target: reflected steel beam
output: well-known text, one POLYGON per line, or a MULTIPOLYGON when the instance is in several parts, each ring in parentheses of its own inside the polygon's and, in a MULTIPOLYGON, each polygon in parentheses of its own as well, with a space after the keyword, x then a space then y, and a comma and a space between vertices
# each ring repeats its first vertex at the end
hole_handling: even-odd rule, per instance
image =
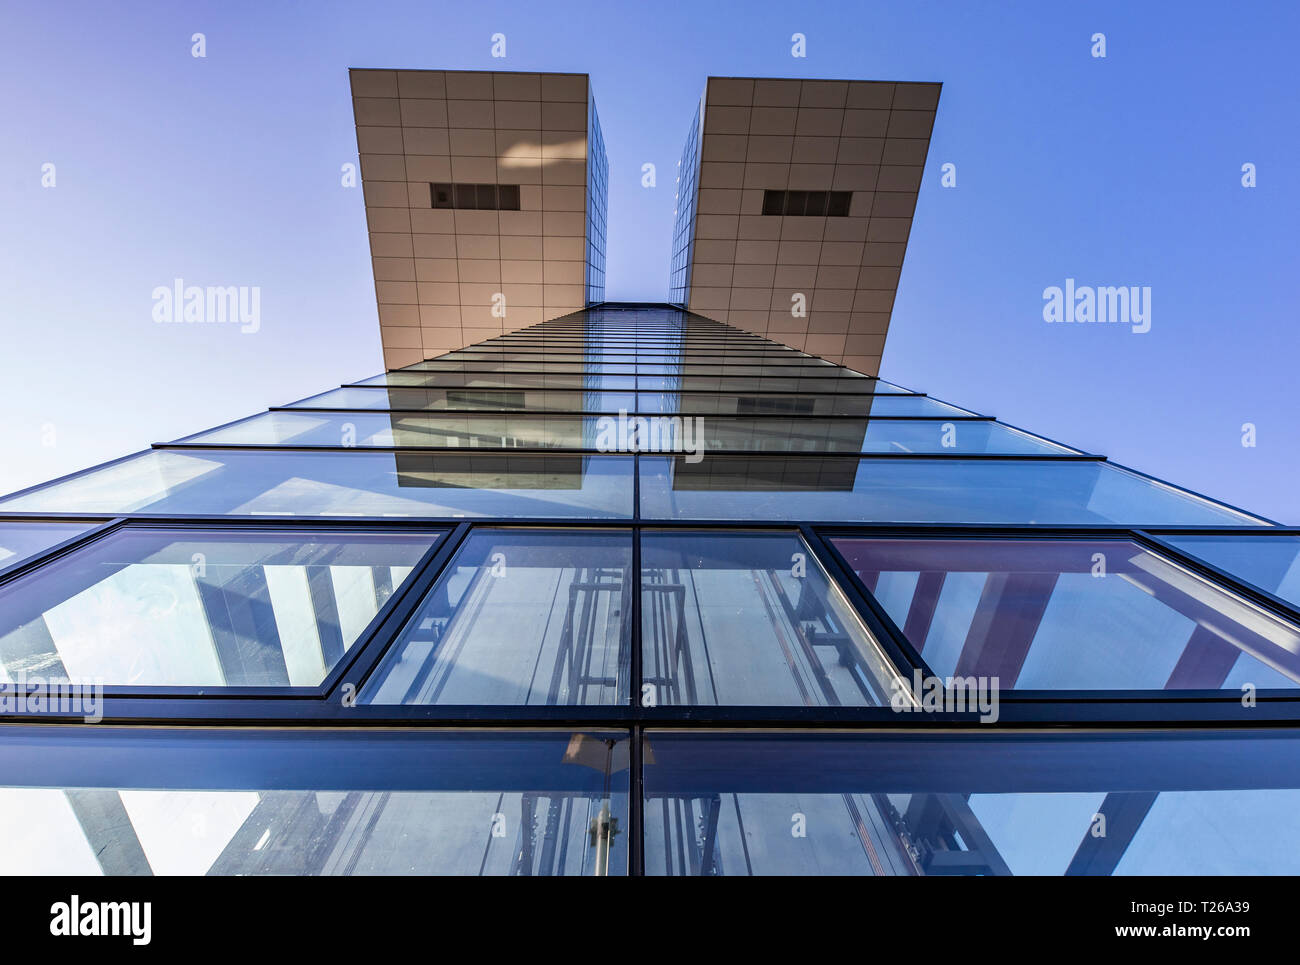
POLYGON ((998 678, 1001 688, 1014 688, 1058 580, 1058 573, 993 573, 988 576, 954 671, 957 676, 978 675, 998 678))
POLYGON ((1184 647, 1180 657, 1165 685, 1165 689, 1213 689, 1222 687, 1224 681, 1243 651, 1202 625, 1197 625, 1184 647))
POLYGON ((946 580, 946 573, 942 571, 926 571, 919 574, 917 582, 903 629, 903 634, 918 653, 922 652, 931 626, 938 602, 946 580))
POLYGON ((66 789, 64 793, 105 876, 152 876, 153 872, 118 792, 114 789, 90 788, 86 789, 66 789))
POLYGON ((1109 792, 1097 812, 1105 817, 1105 836, 1095 837, 1089 831, 1084 837, 1066 871, 1066 875, 1111 876, 1115 870, 1157 797, 1159 792, 1109 792))
POLYGON ((210 632, 214 649, 226 683, 232 685, 288 685, 290 681, 267 582, 262 566, 239 568, 210 565, 203 575, 192 574, 210 632))

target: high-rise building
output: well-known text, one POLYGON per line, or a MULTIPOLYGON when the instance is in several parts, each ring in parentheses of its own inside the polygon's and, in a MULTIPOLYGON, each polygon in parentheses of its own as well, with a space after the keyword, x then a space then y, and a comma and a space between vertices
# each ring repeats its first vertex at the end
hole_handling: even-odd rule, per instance
POLYGON ((876 376, 926 147, 935 85, 710 79, 681 166, 670 305, 603 302, 605 165, 586 77, 365 70, 352 73, 387 372, 0 499, 0 812, 29 836, 0 854, 3 871, 90 873, 971 874, 1275 873, 1296 871, 1300 789, 1300 535, 1293 529, 876 376), (493 156, 458 150, 473 130, 490 132, 493 156))

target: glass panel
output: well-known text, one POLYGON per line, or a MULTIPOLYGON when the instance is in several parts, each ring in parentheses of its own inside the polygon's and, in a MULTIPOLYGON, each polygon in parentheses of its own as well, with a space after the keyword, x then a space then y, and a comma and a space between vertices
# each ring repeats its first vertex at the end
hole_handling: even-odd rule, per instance
POLYGON ((364 380, 358 384, 363 386, 496 388, 513 389, 580 389, 600 391, 617 390, 631 390, 636 388, 636 380, 634 375, 613 375, 530 373, 507 374, 485 373, 454 373, 395 371, 364 380))
POLYGON ((632 457, 624 456, 364 452, 360 450, 320 451, 154 450, 2 502, 1 509, 40 512, 203 514, 207 515, 398 516, 624 517, 631 515, 632 457))
POLYGON ((288 445, 352 447, 477 448, 595 448, 603 417, 574 415, 517 415, 475 414, 451 415, 385 414, 372 412, 320 413, 278 410, 250 418, 239 423, 187 438, 184 442, 229 445, 288 445))
POLYGON ((35 521, 29 522, 6 521, 0 523, 0 572, 5 570, 55 545, 72 538, 100 524, 96 523, 35 521))
POLYGON ((1300 607, 1300 535, 1262 534, 1257 535, 1187 535, 1160 537, 1182 550, 1295 605, 1300 607))
POLYGON ((634 409, 636 396, 633 392, 607 392, 575 390, 499 389, 450 388, 445 389, 344 387, 293 403, 292 408, 367 409, 387 410, 520 411, 614 412, 634 409))
POLYGON ((203 527, 176 529, 126 527, 47 564, 0 589, 0 678, 7 682, 34 675, 48 680, 143 686, 318 686, 438 537, 436 533, 288 529, 235 531, 203 527))
POLYGON ((889 703, 896 674, 884 654, 796 533, 647 532, 643 534, 641 555, 643 699, 647 685, 656 705, 720 705, 877 706, 889 703))
POLYGON ((673 379, 670 385, 650 384, 647 379, 639 383, 638 388, 654 390, 666 389, 687 392, 703 392, 714 391, 740 393, 751 392, 816 392, 833 393, 870 392, 872 383, 865 377, 854 374, 832 377, 819 374, 809 375, 736 376, 732 375, 709 376, 705 375, 686 375, 673 379))
POLYGON ((628 357, 624 360, 598 361, 584 361, 580 356, 567 361, 546 361, 525 357, 521 360, 515 361, 471 360, 467 361, 438 359, 419 362, 400 370, 404 373, 475 374, 507 373, 512 374, 547 374, 580 375, 590 373, 635 375, 637 371, 636 357, 628 357))
POLYGON ((1264 524, 1258 519, 1103 462, 1054 460, 929 460, 806 455, 786 458, 774 456, 713 456, 691 463, 684 457, 641 457, 642 516, 654 519, 687 519, 1084 524, 1264 524))
POLYGON ((889 417, 972 417, 972 413, 923 396, 897 396, 813 394, 796 395, 735 393, 731 394, 702 394, 652 393, 642 392, 637 395, 641 412, 713 415, 785 415, 808 416, 843 415, 889 417))
POLYGON ((21 830, 0 853, 0 874, 121 875, 620 875, 627 874, 628 746, 626 732, 362 730, 265 731, 100 727, 5 727, 0 734, 0 772, 13 786, 0 787, 0 821, 21 830))
POLYGON ((794 452, 822 453, 831 452, 1031 454, 1068 454, 1074 451, 990 421, 962 420, 956 422, 803 417, 799 418, 766 417, 742 418, 699 416, 693 434, 708 450, 794 452))
POLYGON ((674 366, 674 370, 688 377, 707 377, 711 376, 740 378, 757 377, 796 377, 806 379, 836 379, 838 385, 854 385, 856 391, 871 392, 874 382, 870 377, 837 367, 789 366, 774 362, 763 364, 741 364, 734 358, 723 364, 707 364, 691 363, 674 366))
POLYGON ((629 697, 632 542, 628 531, 475 530, 361 692, 361 703, 383 704, 544 705, 624 704, 629 697))
MULTIPOLYGON (((558 448, 615 451, 606 442, 619 427, 615 416, 466 414, 452 415, 383 414, 364 411, 313 414, 305 411, 276 410, 178 441, 219 445, 445 448, 558 448)), ((805 417, 707 418, 689 426, 657 421, 676 417, 646 416, 645 439, 685 437, 709 450, 732 451, 825 452, 1067 454, 1073 451, 989 421, 890 421, 805 417)))
POLYGON ((832 542, 938 676, 995 678, 1002 689, 1221 689, 1295 687, 1300 679, 1300 629, 1135 543, 1121 539, 891 539, 836 538, 832 542))
POLYGON ((1300 737, 1291 729, 1280 734, 1088 735, 1013 735, 966 737, 934 734, 716 733, 648 731, 644 753, 645 871, 657 875, 1261 875, 1300 874, 1300 737))

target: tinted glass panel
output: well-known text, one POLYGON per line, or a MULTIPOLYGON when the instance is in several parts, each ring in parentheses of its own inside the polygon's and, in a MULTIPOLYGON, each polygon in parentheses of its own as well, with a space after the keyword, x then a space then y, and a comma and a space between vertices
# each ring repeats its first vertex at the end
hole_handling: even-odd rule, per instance
POLYGON ((477 202, 477 186, 473 184, 454 184, 455 207, 463 209, 474 209, 478 207, 477 202))
POLYGON ((400 370, 399 373, 458 373, 463 375, 506 374, 554 374, 571 375, 594 374, 638 374, 636 361, 586 362, 580 360, 551 362, 526 360, 498 361, 485 360, 462 362, 435 359, 419 363, 400 370))
POLYGON ((1241 579, 1300 607, 1300 536, 1262 534, 1249 536, 1215 535, 1192 535, 1163 537, 1167 542, 1241 579))
POLYGON ((943 540, 842 538, 832 542, 938 676, 996 677, 1002 689, 1222 689, 1295 687, 1300 679, 1300 629, 1159 555, 1126 540, 980 539, 943 540))
POLYGON ((59 543, 72 538, 99 524, 70 522, 66 523, 35 521, 31 522, 0 522, 0 572, 59 543))
POLYGON ((187 438, 184 442, 229 445, 288 445, 350 447, 499 448, 596 448, 601 417, 574 415, 500 415, 490 414, 430 415, 374 412, 320 413, 274 411, 207 433, 187 438))
POLYGON ((888 704, 895 673, 878 646, 797 534, 761 533, 646 532, 641 539, 643 697, 659 705, 710 705, 873 706, 888 704))
POLYGON ((805 394, 691 393, 655 393, 641 392, 637 394, 640 411, 649 413, 716 415, 853 415, 885 417, 950 418, 972 417, 973 413, 921 396, 842 395, 809 393, 805 394))
POLYGON ((0 852, 0 873, 82 875, 626 875, 628 754, 625 732, 319 730, 291 731, 124 729, 105 726, 4 729, 0 734, 0 774, 14 786, 0 787, 0 818, 24 830, 0 852))
POLYGON ((687 375, 673 377, 671 381, 655 383, 643 378, 637 385, 641 389, 693 392, 812 392, 845 393, 870 392, 873 383, 865 377, 840 375, 828 376, 820 373, 813 375, 800 375, 796 369, 793 374, 779 374, 758 376, 710 375, 687 375))
POLYGON ((403 370, 387 373, 364 380, 361 385, 416 387, 460 387, 473 388, 627 390, 636 388, 635 375, 609 376, 575 373, 446 373, 403 370))
POLYGON ((898 875, 1203 875, 1300 873, 1300 740, 1295 733, 1247 735, 1006 735, 990 737, 902 734, 716 734, 649 731, 644 752, 645 861, 648 874, 735 875, 807 874, 898 875))
POLYGON ((501 389, 447 388, 443 389, 344 387, 294 403, 293 408, 373 409, 472 411, 586 411, 615 412, 621 409, 632 410, 635 406, 636 393, 575 390, 501 389))
POLYGON ((1028 523, 1053 524, 1091 523, 1162 524, 1260 524, 1260 520, 1102 462, 1050 460, 974 460, 878 459, 808 456, 784 458, 773 456, 712 456, 691 464, 685 458, 641 457, 641 511, 646 518, 841 521, 1028 523))
POLYGON ((108 685, 167 686, 317 686, 357 639, 438 536, 433 533, 369 533, 344 530, 226 530, 198 527, 171 529, 127 527, 45 565, 0 590, 0 672, 6 681, 28 674, 59 681, 95 681, 108 685))
POLYGON ((363 703, 510 705, 539 704, 610 704, 626 702, 629 693, 632 541, 628 532, 474 531, 361 693, 363 703))
MULTIPOLYGON (((343 447, 506 448, 566 448, 617 451, 610 430, 618 430, 616 415, 495 415, 491 414, 431 415, 368 412, 320 413, 278 410, 178 441, 219 445, 287 445, 343 447)), ((640 431, 646 439, 682 437, 695 450, 798 452, 1069 454, 1071 450, 989 421, 862 420, 852 418, 699 416, 699 422, 670 422, 677 417, 649 415, 642 420, 640 431)), ((677 448, 646 446, 641 451, 685 451, 677 448)))
POLYGON ((632 458, 621 456, 576 456, 509 454, 416 453, 205 450, 155 450, 4 501, 0 507, 22 511, 264 515, 527 516, 630 516, 632 458))
POLYGON ((956 422, 807 417, 803 418, 700 416, 692 435, 701 440, 705 449, 726 451, 922 453, 1069 454, 1071 450, 989 421, 960 421, 956 422))

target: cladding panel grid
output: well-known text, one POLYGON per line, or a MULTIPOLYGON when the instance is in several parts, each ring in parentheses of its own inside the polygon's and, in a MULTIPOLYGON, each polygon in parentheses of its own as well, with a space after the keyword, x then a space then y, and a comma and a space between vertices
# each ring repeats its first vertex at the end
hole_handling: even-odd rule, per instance
POLYGON ((870 374, 878 370, 939 94, 939 84, 711 77, 706 87, 698 185, 691 203, 695 213, 690 229, 690 250, 678 260, 691 266, 681 296, 691 310, 870 374), (774 215, 770 206, 775 193, 802 200, 801 213, 774 215), (836 212, 807 212, 808 197, 836 198, 836 212), (850 197, 847 212, 840 211, 845 193, 850 197))
POLYGON ((592 111, 586 75, 402 70, 355 70, 350 73, 385 365, 394 368, 579 309, 585 304, 591 264, 598 266, 603 284, 603 200, 598 222, 588 214, 588 118, 592 111), (519 210, 482 210, 436 207, 431 198, 431 184, 517 185, 519 210))

